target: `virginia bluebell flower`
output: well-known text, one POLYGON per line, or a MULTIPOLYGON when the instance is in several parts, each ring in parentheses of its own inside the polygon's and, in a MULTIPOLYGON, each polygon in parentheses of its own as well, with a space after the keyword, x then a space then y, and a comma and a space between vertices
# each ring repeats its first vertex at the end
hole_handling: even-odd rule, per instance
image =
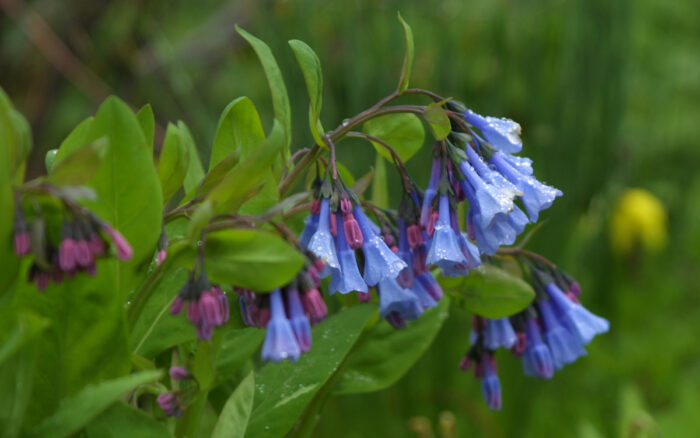
POLYGON ((293 285, 285 289, 285 295, 287 306, 287 313, 289 317, 289 321, 293 331, 301 353, 309 351, 311 344, 311 329, 310 322, 304 311, 297 286, 293 285))
POLYGON ((403 269, 408 265, 388 248, 386 244, 375 231, 374 227, 376 227, 366 215, 359 206, 354 206, 354 213, 363 235, 363 242, 362 247, 365 259, 364 270, 364 278, 367 285, 373 286, 378 284, 382 279, 395 279, 403 269))
POLYGON ((270 302, 271 316, 267 326, 267 330, 265 339, 262 350, 262 359, 277 362, 287 359, 294 361, 298 360, 301 350, 298 343, 290 322, 287 317, 283 300, 282 293, 278 288, 270 293, 270 302))
POLYGON ((609 322, 605 319, 595 315, 578 303, 573 302, 554 282, 545 285, 545 288, 558 311, 561 316, 560 320, 563 324, 570 332, 575 334, 583 345, 587 345, 597 335, 609 331, 609 322))
POLYGON ((581 356, 586 355, 586 352, 581 342, 577 336, 569 331, 563 326, 559 322, 551 305, 550 300, 544 299, 538 301, 538 306, 544 325, 544 339, 550 350, 552 357, 555 369, 560 369, 566 364, 573 362, 581 356))
POLYGON ((330 228, 330 215, 329 198, 323 198, 321 202, 318 226, 309 243, 308 249, 327 265, 332 268, 339 269, 340 265, 337 257, 334 243, 330 228))
POLYGON ((554 373, 554 365, 551 353, 547 345, 543 343, 540 329, 535 318, 528 318, 526 322, 526 334, 527 338, 525 350, 522 356, 524 373, 529 376, 538 377, 548 379, 552 377, 554 373))
POLYGON ((517 337, 509 319, 506 317, 498 319, 486 319, 486 325, 483 331, 484 341, 484 346, 490 350, 494 350, 500 347, 511 348, 517 343, 517 337))
POLYGON ((310 209, 311 213, 305 220, 305 226, 298 240, 299 244, 302 249, 306 249, 312 237, 316 231, 318 227, 319 221, 319 217, 321 202, 317 199, 312 201, 310 209))
POLYGON ((491 410, 500 410, 502 406, 502 402, 500 382, 497 373, 495 361, 490 355, 486 354, 483 358, 482 363, 483 370, 482 385, 482 393, 487 404, 491 410))
POLYGON ((426 261, 427 265, 436 265, 440 267, 450 268, 455 264, 465 265, 468 263, 460 247, 455 233, 451 225, 449 200, 447 194, 441 194, 439 200, 439 213, 426 261))
POLYGON ((468 109, 464 114, 465 120, 481 131, 486 140, 497 149, 509 153, 518 153, 522 148, 522 140, 520 139, 521 129, 519 124, 510 119, 504 118, 497 118, 489 116, 482 116, 468 109))
POLYGON ((380 316, 384 318, 390 314, 395 312, 404 319, 411 320, 417 319, 423 311, 417 296, 408 290, 401 287, 394 278, 385 278, 379 281, 378 285, 380 316))
POLYGON ((442 159, 438 157, 433 159, 432 167, 428 186, 423 195, 423 201, 419 223, 422 227, 427 227, 434 198, 437 194, 437 188, 440 180, 442 168, 442 159))
MULTIPOLYGON (((332 269, 332 275, 329 290, 331 294, 338 292, 345 294, 353 291, 368 292, 368 287, 359 271, 356 260, 354 250, 350 248, 345 236, 344 226, 337 227, 336 244, 337 252, 339 260, 340 269, 332 269)), ((337 220, 342 222, 342 215, 338 212, 337 220)))

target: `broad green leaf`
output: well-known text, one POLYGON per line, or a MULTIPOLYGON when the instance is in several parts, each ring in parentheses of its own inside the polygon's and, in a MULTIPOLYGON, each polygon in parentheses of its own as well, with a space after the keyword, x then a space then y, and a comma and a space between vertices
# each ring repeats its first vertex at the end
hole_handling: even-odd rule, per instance
POLYGON ((177 127, 171 124, 168 124, 158 164, 158 175, 161 185, 163 200, 167 201, 179 190, 183 183, 189 168, 190 152, 183 139, 183 135, 177 127))
POLYGON ((404 20, 398 12, 398 19, 403 27, 405 46, 405 53, 398 86, 397 91, 400 96, 408 87, 410 79, 414 55, 414 45, 412 29, 404 20))
POLYGON ((10 244, 13 233, 13 220, 15 209, 14 198, 12 188, 12 172, 14 165, 14 148, 6 145, 11 145, 14 140, 14 133, 8 115, 9 100, 6 106, 3 101, 6 97, 0 88, 0 146, 0 181, 0 209, 7 219, 0 221, 0 242, 6 242, 0 245, 0 258, 3 262, 3 266, 0 270, 0 298, 6 293, 10 284, 14 281, 18 266, 18 260, 10 244))
POLYGON ((201 239, 203 229, 214 215, 212 202, 208 199, 198 205, 191 217, 187 229, 187 239, 194 244, 201 239))
MULTIPOLYGON (((222 383, 234 376, 245 363, 257 350, 264 338, 265 334, 265 330, 249 327, 235 330, 231 330, 223 334, 219 351, 216 360, 216 384, 222 383)), ((237 303, 236 297, 233 303, 237 303)))
POLYGON ((492 265, 484 264, 477 268, 470 270, 469 275, 465 277, 440 277, 439 281, 444 291, 453 294, 455 302, 474 314, 495 319, 512 315, 522 310, 530 304, 536 295, 530 285, 519 277, 514 276, 506 271, 492 265))
POLYGON ((313 346, 309 352, 301 356, 297 362, 267 363, 256 376, 256 391, 253 411, 246 432, 249 437, 266 436, 275 437, 284 436, 294 425, 314 397, 338 370, 371 317, 376 314, 376 305, 361 305, 345 309, 312 328, 313 346))
POLYGON ((318 129, 320 121, 320 116, 322 104, 323 77, 320 62, 315 52, 305 42, 298 40, 289 40, 289 44, 293 50, 304 77, 310 102, 309 121, 310 128, 314 138, 318 144, 324 144, 320 136, 324 133, 318 129))
POLYGON ((94 121, 94 117, 89 117, 78 124, 61 143, 54 159, 55 162, 71 154, 90 143, 90 134, 94 121))
POLYGON ((87 387, 73 397, 63 400, 59 409, 51 416, 47 418, 30 431, 30 436, 43 438, 64 437, 69 436, 77 432, 88 424, 96 417, 125 394, 142 384, 157 380, 162 376, 162 371, 147 371, 116 379, 102 382, 96 385, 87 387))
POLYGON ((252 410, 255 392, 255 380, 254 373, 250 372, 228 399, 221 412, 217 423, 212 434, 212 438, 244 438, 248 422, 252 410))
POLYGON ((236 30, 253 48, 261 62, 264 71, 271 90, 275 118, 283 129, 282 159, 287 162, 290 158, 291 130, 291 112, 289 100, 286 87, 279 67, 269 47, 261 40, 236 25, 236 30))
POLYGON ((263 182, 270 175, 269 168, 275 161, 284 143, 284 134, 281 126, 275 119, 270 136, 231 172, 212 190, 208 198, 213 202, 215 213, 225 213, 236 212, 248 198, 252 190, 263 182))
POLYGON ((204 176, 204 169, 199 156, 196 146, 189 130, 185 124, 180 121, 177 126, 181 133, 185 145, 189 153, 189 166, 184 181, 184 185, 185 193, 190 194, 197 187, 204 176))
POLYGON ((279 193, 277 187, 277 182, 272 173, 273 172, 268 171, 267 176, 263 181, 259 191, 242 205, 239 211, 240 214, 247 215, 258 215, 266 211, 273 206, 279 201, 279 193))
POLYGON ((48 321, 39 317, 32 312, 24 311, 17 312, 15 309, 5 308, 0 317, 0 394, 0 427, 5 437, 14 437, 18 436, 22 426, 26 410, 30 400, 36 355, 36 344, 34 340, 46 327, 48 321))
POLYGON ((451 133, 451 124, 448 116, 442 107, 440 102, 433 102, 427 106, 423 114, 423 117, 429 125, 436 140, 443 140, 451 133))
POLYGON ((47 173, 51 171, 57 154, 58 153, 58 149, 51 149, 46 153, 45 158, 45 166, 47 173))
POLYGON ((103 412, 87 425, 86 430, 87 436, 91 438, 119 438, 123 437, 136 438, 168 438, 173 437, 168 431, 164 423, 159 422, 141 410, 134 407, 124 402, 119 401, 103 412))
POLYGON ((154 145, 155 129, 155 120, 152 108, 150 104, 146 104, 138 111, 136 115, 140 125, 146 141, 146 143, 150 150, 153 150, 154 145))
POLYGON ((221 181, 238 163, 240 159, 240 149, 236 149, 217 163, 206 175, 197 189, 196 196, 203 196, 208 194, 212 189, 218 185, 221 181))
POLYGON ((50 172, 47 177, 48 181, 56 185, 81 185, 89 181, 98 170, 105 154, 107 146, 107 138, 101 138, 90 144, 77 150, 66 156, 60 159, 53 161, 50 172))
POLYGON ((372 202, 376 205, 382 208, 389 208, 389 202, 387 178, 386 166, 384 158, 378 154, 376 157, 374 171, 374 177, 372 181, 372 202))
POLYGON ((264 141, 265 135, 257 110, 252 100, 245 96, 234 99, 224 110, 219 121, 212 149, 209 165, 210 172, 223 160, 234 152, 238 150, 238 156, 244 158, 264 141))
POLYGON ((197 349, 194 357, 191 362, 191 370, 194 377, 197 381, 200 390, 207 391, 213 386, 215 374, 215 356, 217 348, 214 345, 221 333, 217 332, 211 340, 199 340, 197 344, 197 349))
POLYGON ((24 172, 26 165, 25 161, 28 156, 31 149, 31 131, 27 120, 14 107, 4 91, 0 87, 0 143, 5 151, 9 165, 10 179, 16 184, 22 184, 24 177, 24 172))
MULTIPOLYGON (((364 123, 363 128, 364 132, 380 139, 390 145, 396 152, 402 161, 406 162, 423 146, 425 135, 424 128, 420 120, 416 115, 408 113, 402 113, 400 114, 388 114, 374 118, 364 123)), ((387 159, 392 160, 391 153, 386 148, 379 144, 373 144, 378 153, 387 159)))
POLYGON ((446 296, 439 302, 437 307, 426 311, 418 320, 408 323, 406 328, 398 330, 393 328, 386 320, 382 320, 366 333, 366 337, 356 346, 348 357, 337 385, 332 392, 338 394, 360 393, 375 391, 386 388, 400 379, 421 356, 427 350, 448 316, 449 302, 446 296))
POLYGON ((196 339, 196 332, 194 327, 184 315, 174 316, 170 314, 170 307, 176 296, 187 280, 187 268, 181 267, 165 273, 146 303, 138 319, 132 328, 130 335, 131 352, 147 357, 153 357, 166 349, 182 343, 196 339))
POLYGON ((205 266, 211 282, 223 284, 231 284, 260 292, 267 292, 284 285, 294 278, 305 263, 305 258, 291 245, 275 234, 263 231, 250 229, 230 229, 211 233, 207 235, 205 254, 205 266))

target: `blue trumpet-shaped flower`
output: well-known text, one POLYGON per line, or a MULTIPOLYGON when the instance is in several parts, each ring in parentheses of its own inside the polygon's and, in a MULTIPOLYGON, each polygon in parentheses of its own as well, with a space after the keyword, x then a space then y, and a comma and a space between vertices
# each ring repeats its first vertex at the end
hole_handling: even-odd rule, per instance
POLYGON ((518 339, 508 317, 498 319, 487 319, 483 334, 484 338, 484 345, 491 350, 495 350, 500 347, 511 348, 516 344, 518 339))
POLYGON ((593 314, 580 304, 571 301, 555 283, 549 283, 545 287, 551 299, 561 315, 560 319, 563 324, 570 332, 575 334, 583 345, 587 345, 597 335, 609 331, 609 322, 605 319, 593 314))
POLYGON ((423 311, 417 296, 408 290, 401 287, 394 278, 384 278, 378 284, 380 315, 383 318, 394 312, 401 316, 403 319, 412 320, 418 318, 423 311))
POLYGON ((459 167, 466 179, 460 182, 460 184, 469 202, 471 207, 475 207, 479 213, 478 220, 478 225, 483 228, 489 227, 496 218, 508 214, 513 208, 513 197, 516 192, 509 190, 501 190, 497 187, 491 184, 487 184, 478 174, 474 168, 465 161, 460 162, 459 167))
POLYGON ((464 115, 467 122, 468 122, 481 131, 486 140, 499 150, 510 153, 518 153, 522 148, 522 140, 520 139, 521 129, 519 124, 510 119, 504 118, 498 118, 487 116, 482 116, 468 109, 464 115))
POLYGON ((480 253, 490 255, 494 254, 501 245, 509 245, 515 242, 517 235, 516 231, 509 223, 507 217, 503 216, 497 220, 494 220, 489 226, 484 228, 480 225, 482 222, 479 215, 480 215, 478 208, 470 208, 468 215, 468 227, 473 230, 475 239, 480 253))
POLYGON ((408 265, 403 269, 402 269, 397 278, 398 283, 405 288, 411 288, 414 280, 413 263, 413 256, 408 238, 407 228, 404 219, 398 219, 399 236, 398 239, 398 250, 397 255, 408 265))
POLYGON ((529 376, 547 379, 551 378, 554 373, 554 365, 551 353, 548 347, 543 343, 541 333, 539 327, 535 318, 528 318, 526 325, 526 347, 522 357, 523 363, 524 373, 529 376))
POLYGON ((301 353, 309 351, 311 344, 311 331, 310 322, 304 311, 298 289, 295 287, 291 287, 286 290, 287 308, 287 312, 289 316, 289 321, 293 331, 301 353))
POLYGON ((434 158, 433 162, 428 186, 425 191, 423 197, 423 202, 421 210, 421 214, 419 222, 422 227, 427 227, 429 220, 430 210, 434 199, 437 194, 437 188, 440 180, 442 167, 442 160, 439 158, 434 158))
POLYGON ((549 300, 544 299, 538 302, 538 306, 543 320, 545 329, 544 335, 545 341, 549 348, 551 353, 555 369, 561 369, 565 364, 574 362, 579 357, 585 355, 586 352, 577 336, 568 331, 566 328, 559 323, 549 300))
POLYGON ((497 152, 491 156, 491 163, 511 182, 523 193, 521 198, 532 223, 537 222, 539 212, 551 206, 554 200, 558 196, 562 196, 562 192, 555 188, 543 184, 531 175, 521 173, 508 162, 501 153, 497 152))
POLYGON ((450 268, 455 264, 467 265, 467 261, 460 247, 455 233, 451 225, 449 200, 447 194, 441 194, 439 201, 439 214, 438 218, 426 261, 428 265, 436 265, 440 267, 450 268))
POLYGON ((424 273, 416 274, 415 278, 423 287, 428 294, 432 297, 434 301, 438 301, 442 299, 443 295, 442 289, 431 273, 427 272, 422 272, 424 273))
MULTIPOLYGON (((340 269, 333 269, 329 287, 330 294, 337 292, 344 294, 354 291, 363 292, 368 292, 367 285, 359 271, 354 252, 350 247, 345 236, 344 227, 338 225, 336 240, 340 269)), ((342 224, 342 214, 338 213, 337 216, 338 223, 342 224)))
POLYGON ((532 161, 530 158, 517 156, 506 153, 502 153, 502 158, 507 162, 514 168, 521 173, 527 175, 533 175, 532 161))
MULTIPOLYGON (((484 162, 482 157, 477 153, 475 149, 467 145, 466 152, 469 162, 482 180, 488 184, 493 186, 502 193, 502 196, 512 201, 515 197, 522 194, 515 185, 510 182, 500 173, 492 169, 484 162)), ((474 141, 478 144, 477 140, 474 141)))
POLYGON ((420 281, 414 281, 410 290, 417 298, 420 306, 422 310, 426 310, 437 305, 436 301, 426 289, 420 281))
POLYGON ((299 244, 302 248, 306 249, 312 237, 316 231, 318 227, 319 221, 319 214, 312 214, 305 220, 305 226, 299 238, 299 244))
POLYGON ((340 265, 337 257, 332 235, 330 229, 330 217, 329 198, 323 198, 321 202, 318 227, 311 239, 309 243, 308 249, 313 253, 327 265, 332 268, 339 269, 340 265))
POLYGON ((267 327, 266 335, 262 350, 262 359, 277 362, 287 359, 295 361, 299 358, 301 351, 294 332, 290 323, 286 315, 282 294, 278 288, 270 293, 270 309, 271 315, 267 327))
POLYGON ((377 285, 381 280, 389 278, 394 280, 403 269, 408 265, 389 249, 385 242, 374 232, 371 220, 367 217, 359 206, 355 206, 353 212, 362 232, 364 241, 362 247, 365 258, 364 269, 364 278, 366 283, 371 286, 377 285))
POLYGON ((502 406, 502 400, 500 382, 494 365, 491 358, 486 355, 483 359, 482 393, 487 404, 491 410, 500 410, 502 406))

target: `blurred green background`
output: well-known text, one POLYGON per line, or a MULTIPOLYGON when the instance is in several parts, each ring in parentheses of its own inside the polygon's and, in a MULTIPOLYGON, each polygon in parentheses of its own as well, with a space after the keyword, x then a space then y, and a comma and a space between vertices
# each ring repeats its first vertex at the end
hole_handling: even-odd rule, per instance
MULTIPOLYGON (((316 432, 317 437, 413 436, 568 437, 700 436, 700 287, 700 143, 700 9, 696 1, 609 0, 455 0, 421 1, 361 0, 236 1, 202 0, 197 2, 141 0, 103 1, 39 1, 1 0, 0 5, 0 84, 31 123, 35 142, 28 175, 43 173, 43 157, 110 92, 136 107, 151 102, 160 126, 182 118, 192 130, 203 157, 207 157, 219 114, 229 101, 243 94, 253 98, 269 128, 271 104, 266 82, 254 53, 233 30, 236 22, 269 43, 282 67, 292 102, 296 147, 308 146, 306 90, 287 40, 298 37, 317 51, 325 71, 323 123, 328 130, 394 90, 403 56, 403 36, 395 15, 398 9, 413 28, 417 46, 412 85, 458 98, 480 113, 511 117, 523 125, 524 154, 534 159, 536 175, 566 193, 543 217, 547 220, 530 245, 578 278, 584 290, 583 303, 612 322, 611 332, 594 340, 586 357, 560 371, 551 382, 523 377, 519 362, 507 352, 499 352, 504 411, 491 414, 482 399, 479 382, 456 367, 468 344, 470 316, 455 308, 432 348, 397 385, 380 393, 339 397, 329 401, 316 432), (634 186, 645 191, 626 192, 634 186)), ((358 177, 374 163, 373 149, 348 141, 340 146, 340 158, 358 177)), ((423 185, 427 180, 426 151, 409 161, 409 172, 423 185)))

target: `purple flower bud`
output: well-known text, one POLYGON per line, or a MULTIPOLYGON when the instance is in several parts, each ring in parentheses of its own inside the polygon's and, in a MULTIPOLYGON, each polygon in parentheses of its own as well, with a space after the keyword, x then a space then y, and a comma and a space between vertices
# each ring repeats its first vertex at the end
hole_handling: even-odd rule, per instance
POLYGON ((167 256, 167 250, 165 249, 160 249, 158 252, 156 259, 156 263, 158 266, 161 265, 166 258, 167 256))
POLYGON ((187 313, 187 317, 190 321, 190 322, 196 326, 199 324, 201 317, 199 306, 199 301, 190 301, 188 304, 187 313))
POLYGON ((117 257, 121 260, 125 261, 130 259, 133 255, 133 251, 129 243, 119 231, 115 229, 108 225, 105 225, 104 228, 105 231, 110 237, 116 246, 117 252, 117 257))
POLYGON ((185 367, 179 366, 172 366, 169 370, 169 375, 175 380, 183 380, 189 377, 191 375, 190 374, 185 367))
POLYGON ((370 302, 372 297, 370 292, 358 292, 357 295, 358 300, 361 302, 365 303, 370 302))
POLYGON ((22 257, 27 255, 30 253, 31 249, 30 234, 26 231, 20 231, 15 233, 14 238, 14 248, 15 252, 18 257, 22 257))
POLYGON ((359 225, 352 212, 344 215, 344 221, 343 225, 346 238, 349 245, 353 250, 358 249, 362 246, 364 240, 359 225))
POLYGON ((171 393, 162 393, 157 398, 157 402, 163 411, 167 412, 172 411, 175 407, 175 395, 171 393))
POLYGON ((483 370, 482 389, 483 395, 488 405, 491 410, 500 410, 502 406, 501 390, 499 378, 498 378, 495 366, 495 361, 489 356, 484 357, 482 362, 483 366, 483 370))
POLYGON ((76 242, 75 247, 75 260, 77 265, 83 268, 88 268, 92 265, 94 265, 94 261, 93 257, 88 241, 81 239, 76 242))
POLYGON ((65 272, 69 272, 73 271, 76 267, 76 241, 69 237, 64 239, 60 244, 59 249, 59 265, 61 269, 65 272))
POLYGON ((90 250, 95 257, 101 256, 105 251, 105 243, 99 233, 95 233, 90 237, 89 242, 90 250))
POLYGON ((183 308, 185 302, 182 298, 178 296, 174 300, 171 305, 170 312, 172 315, 176 315, 180 314, 183 308))
POLYGON ((310 315, 312 324, 322 321, 327 316, 328 312, 327 306, 318 289, 314 288, 306 291, 301 297, 303 308, 310 315))
POLYGON ((220 305, 218 300, 211 291, 204 291, 200 296, 198 303, 201 318, 207 326, 217 326, 223 324, 223 319, 220 310, 220 305))

